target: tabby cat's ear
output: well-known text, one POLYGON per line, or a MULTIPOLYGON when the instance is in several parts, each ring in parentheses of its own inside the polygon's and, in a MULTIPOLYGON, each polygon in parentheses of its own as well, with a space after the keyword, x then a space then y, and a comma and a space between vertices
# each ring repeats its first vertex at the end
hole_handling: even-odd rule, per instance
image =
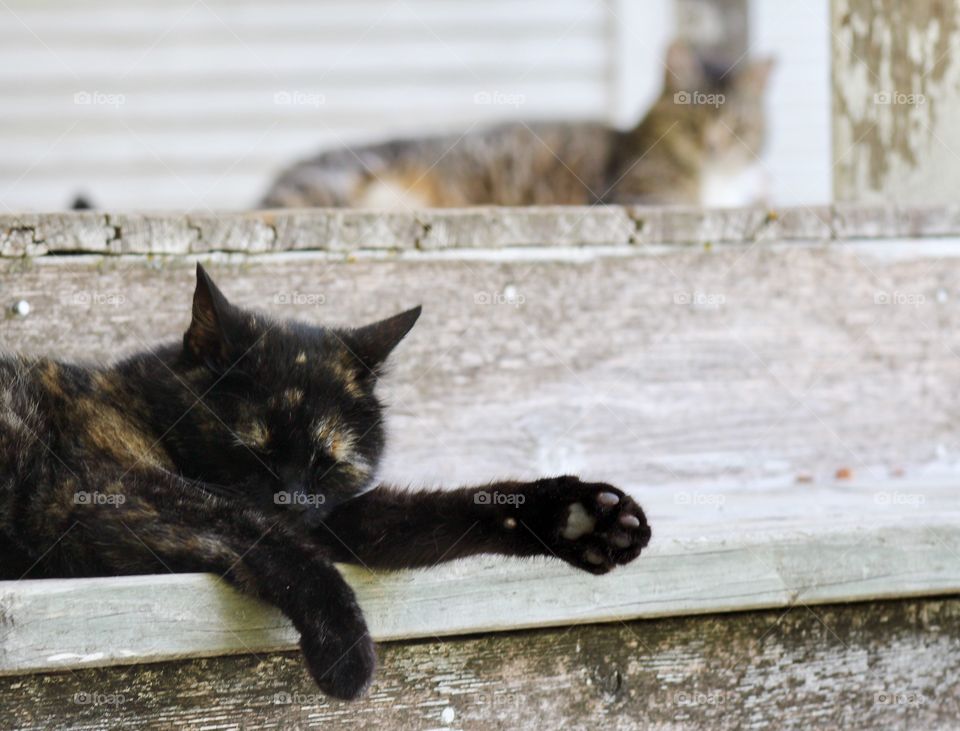
POLYGON ((350 348, 363 366, 375 374, 390 353, 410 330, 421 314, 421 305, 394 316, 354 330, 350 334, 350 348))
POLYGON ((702 62, 696 51, 688 42, 679 39, 672 42, 667 51, 665 63, 665 69, 664 87, 666 92, 689 91, 701 90, 705 88, 705 76, 702 62))
POLYGON ((199 262, 196 272, 197 281, 193 299, 192 318, 190 325, 184 336, 184 348, 200 361, 215 369, 222 367, 229 356, 229 342, 226 331, 226 322, 232 307, 199 262))
POLYGON ((736 85, 739 90, 760 97, 764 92, 768 83, 769 77, 776 65, 776 61, 772 56, 751 61, 747 67, 736 77, 736 85))

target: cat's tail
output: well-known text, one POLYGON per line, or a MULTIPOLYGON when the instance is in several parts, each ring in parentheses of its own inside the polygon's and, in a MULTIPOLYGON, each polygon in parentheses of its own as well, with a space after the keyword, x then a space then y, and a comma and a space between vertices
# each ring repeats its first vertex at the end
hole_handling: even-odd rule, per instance
POLYGON ((382 152, 385 144, 373 147, 353 149, 347 148, 325 152, 311 159, 299 162, 281 172, 261 200, 258 207, 265 208, 343 207, 357 205, 359 197, 370 182, 378 177, 389 164, 382 152))

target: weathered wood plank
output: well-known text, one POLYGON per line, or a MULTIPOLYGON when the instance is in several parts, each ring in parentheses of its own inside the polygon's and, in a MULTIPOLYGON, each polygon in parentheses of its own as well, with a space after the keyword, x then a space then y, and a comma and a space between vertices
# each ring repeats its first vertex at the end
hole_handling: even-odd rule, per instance
MULTIPOLYGON (((633 247, 614 257, 610 251, 465 252, 413 252, 386 260, 317 254, 211 257, 210 270, 232 300, 283 315, 319 322, 356 323, 423 301, 425 316, 396 354, 394 371, 384 384, 393 443, 383 474, 387 480, 420 485, 576 471, 622 485, 649 507, 655 542, 624 586, 569 574, 567 569, 496 564, 491 575, 514 577, 504 595, 542 623, 570 622, 596 609, 602 619, 632 616, 640 602, 662 600, 672 613, 788 604, 798 586, 809 603, 836 600, 835 583, 857 598, 956 590, 956 493, 957 395, 960 391, 960 315, 956 295, 960 266, 955 240, 801 246, 633 247), (752 527, 780 520, 780 538, 766 530, 761 547, 743 556, 759 605, 740 599, 729 577, 694 552, 676 558, 687 583, 658 583, 655 569, 679 546, 715 546, 726 531, 748 543, 752 527), (814 528, 836 527, 841 546, 808 532, 808 546, 834 547, 813 566, 789 542, 798 517, 814 528), (556 610, 537 596, 563 601, 568 575, 580 587, 556 610), (731 603, 697 606, 689 587, 731 603), (831 479, 841 467, 864 479, 831 479), (824 571, 827 577, 810 582, 810 570, 824 571)), ((29 300, 32 314, 4 321, 3 347, 104 360, 180 334, 187 322, 193 271, 185 260, 116 257, 46 257, 0 262, 0 289, 7 302, 29 300)), ((446 607, 458 572, 472 581, 483 577, 478 564, 462 564, 417 584, 422 593, 432 580, 446 607)), ((388 624, 416 613, 417 605, 387 606, 388 593, 371 596, 382 605, 381 636, 390 636, 388 624)), ((268 620, 237 618, 241 631, 276 637, 268 620)), ((81 641, 60 650, 86 656, 100 650, 81 641)), ((449 632, 469 630, 452 611, 449 632)), ((440 625, 439 618, 423 614, 418 621, 440 625)), ((26 637, 5 625, 6 637, 26 637)))
MULTIPOLYGON (((392 442, 383 474, 390 479, 413 484, 473 482, 507 474, 531 478, 545 472, 582 471, 628 486, 674 484, 701 491, 743 482, 785 490, 785 504, 799 474, 823 483, 841 466, 874 480, 931 463, 952 474, 957 460, 960 332, 960 264, 953 241, 801 247, 722 247, 710 251, 680 248, 607 256, 562 257, 557 251, 515 260, 414 255, 391 261, 346 260, 310 255, 210 260, 210 270, 233 301, 277 314, 317 322, 357 324, 423 302, 424 316, 394 356, 392 374, 384 383, 392 442)), ((23 298, 33 307, 29 317, 8 317, 1 333, 4 348, 108 360, 167 338, 178 339, 187 325, 193 275, 190 262, 69 257, 0 263, 0 288, 7 306, 23 298)), ((694 524, 718 516, 721 506, 705 502, 683 508, 694 524)))
MULTIPOLYGON (((887 526, 856 527, 883 516, 863 516, 829 526, 773 524, 761 528, 742 522, 725 529, 670 525, 639 561, 599 579, 554 562, 474 559, 425 571, 382 574, 344 566, 376 640, 435 637, 582 622, 604 622, 653 617, 845 601, 960 592, 960 498, 954 498, 954 510, 906 523, 886 517, 887 526)), ((212 575, 197 574, 103 579, 0 582, 0 675, 295 648, 298 636, 279 612, 235 592, 212 575)))
POLYGON ((882 206, 845 203, 834 206, 803 207, 769 210, 760 208, 707 210, 682 207, 658 208, 609 206, 425 210, 414 213, 361 210, 302 210, 172 214, 83 212, 0 215, 0 259, 65 253, 183 255, 229 252, 260 253, 305 251, 398 253, 416 250, 573 246, 629 248, 649 244, 746 244, 780 242, 820 242, 872 238, 960 236, 960 208, 954 205, 882 206))
POLYGON ((752 612, 714 617, 674 618, 544 630, 444 641, 389 643, 380 648, 381 668, 368 698, 350 705, 319 696, 295 653, 263 654, 0 679, 0 701, 5 725, 22 729, 72 728, 217 729, 384 728, 437 729, 688 729, 945 729, 955 727, 960 695, 960 599, 809 607, 799 602, 786 611, 752 612))

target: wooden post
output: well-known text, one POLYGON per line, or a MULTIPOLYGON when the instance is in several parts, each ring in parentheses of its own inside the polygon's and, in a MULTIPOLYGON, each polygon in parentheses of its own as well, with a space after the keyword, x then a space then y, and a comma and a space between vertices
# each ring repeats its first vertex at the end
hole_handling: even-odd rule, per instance
POLYGON ((905 3, 898 0, 833 0, 831 24, 833 51, 833 153, 835 198, 840 201, 895 201, 899 203, 934 203, 956 201, 960 187, 960 54, 955 50, 960 42, 960 3, 935 0, 905 3))

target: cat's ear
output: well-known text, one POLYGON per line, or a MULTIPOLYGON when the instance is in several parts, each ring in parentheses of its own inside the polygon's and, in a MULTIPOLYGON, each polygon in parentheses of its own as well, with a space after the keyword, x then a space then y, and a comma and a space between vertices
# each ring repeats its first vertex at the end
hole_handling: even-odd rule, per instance
POLYGON ((751 61, 748 65, 736 78, 736 85, 739 90, 751 95, 760 96, 765 92, 770 76, 776 65, 776 60, 772 57, 768 57, 751 61))
POLYGON ((227 335, 227 323, 232 307, 199 262, 196 271, 197 281, 193 299, 192 318, 190 325, 184 336, 184 348, 200 361, 215 369, 220 368, 227 360, 230 350, 230 344, 227 335))
POLYGON ((705 78, 703 64, 699 56, 691 44, 686 41, 678 39, 671 43, 666 53, 664 87, 665 91, 671 93, 679 91, 695 91, 705 88, 705 78))
POLYGON ((414 325, 421 313, 421 305, 386 319, 350 331, 350 348, 363 367, 376 373, 387 357, 414 325))

